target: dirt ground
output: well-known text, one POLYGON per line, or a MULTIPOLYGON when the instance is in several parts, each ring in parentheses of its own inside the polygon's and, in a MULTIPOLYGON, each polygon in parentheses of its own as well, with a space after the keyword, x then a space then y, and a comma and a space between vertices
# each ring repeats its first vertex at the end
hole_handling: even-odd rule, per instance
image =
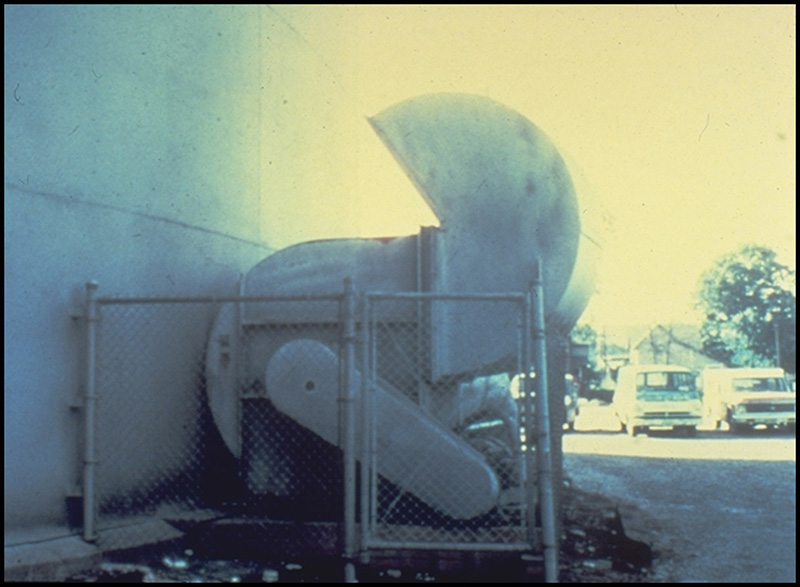
POLYGON ((653 536, 658 530, 657 522, 648 514, 632 504, 616 501, 602 495, 567 486, 563 495, 564 511, 560 555, 560 582, 571 583, 596 583, 657 582, 652 569, 662 554, 652 549, 653 536))

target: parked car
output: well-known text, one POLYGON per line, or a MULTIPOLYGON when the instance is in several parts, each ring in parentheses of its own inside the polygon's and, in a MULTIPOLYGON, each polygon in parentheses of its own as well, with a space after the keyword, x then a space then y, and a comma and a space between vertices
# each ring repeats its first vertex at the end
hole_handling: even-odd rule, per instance
POLYGON ((796 394, 789 386, 782 368, 711 368, 703 371, 702 376, 703 399, 707 415, 718 429, 722 422, 727 422, 730 430, 734 432, 760 426, 794 428, 796 421, 796 394))
MULTIPOLYGON (((578 380, 571 374, 565 374, 565 381, 564 408, 564 420, 563 425, 564 429, 570 431, 574 430, 575 422, 580 411, 578 402, 580 386, 578 380)), ((512 378, 510 385, 511 396, 517 401, 519 408, 521 426, 524 421, 524 416, 523 387, 525 374, 519 374, 512 378)), ((535 391, 532 395, 534 407, 535 405, 535 391)), ((535 372, 531 377, 535 377, 535 372)))
POLYGON ((693 435, 702 419, 703 407, 695 376, 688 368, 674 365, 625 365, 619 369, 613 403, 622 431, 627 431, 631 436, 654 429, 664 429, 681 430, 693 435))
POLYGON ((565 410, 565 421, 564 425, 566 430, 573 431, 575 426, 575 422, 580 412, 578 399, 580 394, 580 382, 571 374, 565 375, 565 394, 564 398, 565 410))

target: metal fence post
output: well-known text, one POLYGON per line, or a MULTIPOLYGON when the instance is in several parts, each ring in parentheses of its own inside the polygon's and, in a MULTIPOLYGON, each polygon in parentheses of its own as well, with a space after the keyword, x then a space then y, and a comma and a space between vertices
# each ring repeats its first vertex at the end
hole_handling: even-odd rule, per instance
POLYGON ((96 326, 98 321, 97 304, 95 296, 98 286, 97 281, 88 281, 86 285, 86 318, 87 322, 86 345, 86 375, 84 401, 84 418, 83 495, 83 539, 88 542, 97 540, 96 523, 95 473, 97 461, 95 448, 96 414, 96 402, 97 398, 96 389, 96 326))
POLYGON ((537 448, 537 456, 542 527, 542 539, 544 552, 545 574, 545 582, 558 582, 557 549, 555 530, 555 512, 549 414, 545 324, 541 260, 536 261, 534 273, 534 280, 532 284, 533 304, 533 333, 534 361, 536 372, 536 410, 538 437, 537 448))
POLYGON ((521 348, 521 355, 522 363, 520 372, 521 376, 523 407, 525 416, 524 427, 525 431, 524 480, 526 507, 526 523, 529 543, 535 548, 539 546, 536 531, 535 500, 535 490, 536 478, 534 474, 534 448, 536 444, 534 439, 535 423, 533 418, 534 406, 532 395, 533 385, 532 379, 531 346, 531 296, 530 292, 525 295, 523 306, 521 348))
POLYGON ((355 315, 356 298, 352 279, 348 276, 344 281, 344 294, 342 302, 344 367, 343 387, 340 391, 341 405, 343 409, 343 424, 344 498, 344 535, 345 582, 356 582, 354 562, 356 551, 355 507, 356 503, 356 450, 355 381, 355 315))
POLYGON ((362 305, 361 330, 361 390, 360 406, 361 414, 360 430, 361 436, 360 477, 360 546, 362 563, 368 563, 368 555, 365 548, 369 538, 370 506, 371 501, 370 488, 370 452, 372 432, 370 424, 371 418, 371 403, 370 386, 371 376, 369 363, 370 359, 369 297, 362 291, 361 301, 362 305))
MULTIPOLYGON (((376 412, 378 407, 374 388, 370 388, 369 401, 369 417, 367 426, 370 432, 369 439, 369 459, 368 463, 369 473, 369 491, 370 499, 369 506, 370 510, 369 517, 370 524, 369 528, 371 541, 374 537, 373 534, 376 529, 376 522, 378 518, 378 478, 377 447, 377 433, 376 429, 377 423, 376 412)), ((373 316, 378 313, 372 309, 378 307, 371 302, 373 298, 369 298, 369 315, 372 320, 369 324, 369 352, 368 371, 371 382, 377 377, 378 335, 377 319, 373 316)))

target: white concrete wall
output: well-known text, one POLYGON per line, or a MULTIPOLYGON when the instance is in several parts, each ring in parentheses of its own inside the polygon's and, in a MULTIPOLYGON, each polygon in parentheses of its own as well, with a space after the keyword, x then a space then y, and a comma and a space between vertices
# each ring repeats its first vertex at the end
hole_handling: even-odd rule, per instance
POLYGON ((4 278, 4 492, 6 544, 18 541, 17 532, 52 527, 52 534, 66 531, 64 495, 80 477, 78 416, 68 408, 79 389, 81 331, 70 318, 70 311, 81 302, 85 280, 98 279, 101 295, 186 295, 234 293, 238 276, 287 240, 329 236, 303 233, 304 221, 293 202, 318 202, 316 210, 348 211, 342 195, 353 185, 343 168, 353 156, 335 145, 343 133, 336 112, 347 108, 329 67, 339 54, 346 9, 285 7, 288 15, 307 24, 302 32, 270 8, 244 6, 4 6, 5 61, 4 278), (328 169, 326 173, 305 173, 311 164, 328 169), (314 32, 328 31, 324 41, 314 42, 314 32))

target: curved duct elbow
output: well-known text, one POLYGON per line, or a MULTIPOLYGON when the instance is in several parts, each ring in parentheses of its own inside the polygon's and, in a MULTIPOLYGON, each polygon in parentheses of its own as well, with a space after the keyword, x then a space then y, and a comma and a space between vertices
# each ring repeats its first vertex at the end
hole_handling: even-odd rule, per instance
MULTIPOLYGON (((344 277, 351 277, 360 291, 456 293, 516 293, 529 291, 537 261, 542 265, 545 308, 550 326, 567 331, 579 317, 592 293, 599 246, 581 233, 578 202, 567 166, 548 136, 519 113, 484 97, 460 94, 435 94, 407 100, 372 117, 368 120, 440 220, 440 227, 423 229, 419 235, 387 239, 341 239, 301 243, 278 252, 260 262, 246 275, 242 293, 253 296, 340 294, 344 277)), ((293 372, 285 370, 284 350, 319 325, 317 342, 304 340, 301 345, 336 344, 325 327, 340 319, 336 305, 305 305, 302 310, 259 304, 245 305, 240 317, 231 305, 223 309, 214 326, 208 346, 208 390, 212 413, 226 444, 237 457, 241 457, 241 384, 255 382, 268 391, 278 409, 331 444, 329 413, 316 421, 306 421, 302 391, 291 392, 293 372), (240 324, 257 325, 280 324, 298 329, 254 330, 251 337, 242 338, 240 324), (247 364, 236 366, 236 354, 247 356, 247 364)), ((447 382, 466 372, 486 374, 480 370, 515 355, 517 341, 507 334, 519 321, 513 309, 483 308, 465 313, 444 305, 432 316, 426 346, 434 349, 424 377, 431 382, 447 382)), ((408 488, 426 502, 456 517, 469 517, 485 510, 486 502, 496 500, 496 482, 478 455, 465 451, 464 469, 474 469, 476 503, 457 508, 440 495, 452 480, 438 479, 444 489, 408 488)), ((444 446, 454 438, 452 431, 410 409, 387 383, 381 390, 385 411, 444 446)), ((401 482, 403 468, 419 458, 425 447, 413 442, 406 450, 386 453, 385 462, 398 459, 396 471, 385 473, 401 482)), ((438 385, 436 393, 457 394, 457 386, 438 385)), ((402 323, 416 317, 397 314, 385 317, 402 323)), ((452 407, 451 397, 437 403, 452 407)), ((461 448, 458 442, 442 453, 461 448)))

